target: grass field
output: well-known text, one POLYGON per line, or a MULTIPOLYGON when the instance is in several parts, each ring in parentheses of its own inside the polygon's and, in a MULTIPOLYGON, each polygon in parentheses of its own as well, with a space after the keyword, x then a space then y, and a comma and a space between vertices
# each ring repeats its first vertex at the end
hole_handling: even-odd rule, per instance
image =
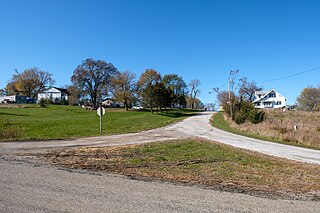
POLYGON ((313 199, 320 200, 320 167, 315 165, 305 164, 259 154, 216 143, 201 140, 187 139, 141 145, 132 145, 119 147, 97 148, 80 148, 54 151, 44 154, 39 154, 38 157, 53 164, 76 169, 87 169, 97 171, 127 175, 133 177, 177 182, 200 185, 216 189, 235 192, 241 192, 256 195, 269 196, 267 195, 289 198, 313 199))
POLYGON ((258 139, 265 140, 296 146, 308 148, 316 149, 320 150, 320 113, 292 111, 285 112, 268 110, 266 113, 266 120, 263 122, 258 124, 254 124, 247 122, 243 124, 238 125, 230 120, 226 120, 223 113, 216 113, 211 120, 213 126, 226 131, 258 139), (295 124, 299 128, 295 131, 293 127, 295 124))
MULTIPOLYGON (((49 105, 45 108, 40 108, 35 105, 27 105, 29 108, 0 108, 0 140, 4 141, 13 140, 42 140, 92 136, 99 135, 99 117, 96 113, 96 111, 85 110, 80 107, 74 106, 49 105)), ((110 134, 130 133, 159 127, 167 125, 191 115, 195 114, 196 112, 189 110, 170 109, 167 113, 152 114, 148 111, 126 111, 122 109, 106 109, 106 113, 103 117, 103 135, 110 134)))

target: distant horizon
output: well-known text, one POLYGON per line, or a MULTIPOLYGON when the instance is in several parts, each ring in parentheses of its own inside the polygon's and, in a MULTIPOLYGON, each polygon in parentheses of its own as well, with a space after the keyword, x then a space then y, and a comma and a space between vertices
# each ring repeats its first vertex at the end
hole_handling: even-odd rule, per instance
POLYGON ((32 67, 37 67, 53 74, 57 88, 71 84, 70 78, 75 68, 84 60, 88 58, 100 59, 113 64, 121 71, 130 70, 138 76, 148 68, 156 69, 161 75, 174 73, 183 77, 187 84, 194 79, 199 79, 201 83, 199 99, 204 103, 215 103, 216 94, 208 94, 217 86, 222 90, 227 90, 229 70, 240 70, 238 77, 247 77, 249 81, 254 81, 265 90, 275 89, 287 99, 289 105, 294 104, 301 91, 308 86, 320 87, 320 64, 318 54, 320 47, 320 31, 318 27, 320 2, 316 1, 291 1, 287 0, 243 1, 229 0, 225 1, 167 0, 141 0, 135 1, 97 0, 93 1, 85 0, 73 1, 51 0, 45 1, 35 0, 29 1, 14 0, 0 2, 0 23, 2 27, 0 37, 2 45, 0 52, 0 88, 4 88, 16 69, 20 72, 32 67))

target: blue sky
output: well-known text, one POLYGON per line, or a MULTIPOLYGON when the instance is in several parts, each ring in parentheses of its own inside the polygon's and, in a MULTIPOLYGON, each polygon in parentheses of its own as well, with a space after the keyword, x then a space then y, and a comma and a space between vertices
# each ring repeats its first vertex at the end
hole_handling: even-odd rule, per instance
POLYGON ((176 73, 184 77, 186 82, 198 78, 201 82, 201 90, 200 99, 205 103, 214 102, 215 96, 208 93, 214 87, 227 88, 227 79, 230 70, 240 69, 239 77, 245 76, 256 82, 266 90, 274 88, 287 98, 289 103, 293 103, 303 88, 320 85, 320 69, 315 70, 276 81, 264 82, 305 71, 320 66, 320 12, 320 2, 304 0, 299 1, 245 0, 230 1, 226 0, 126 0, 102 1, 86 0, 30 0, 26 1, 8 0, 0 0, 0 88, 4 87, 17 68, 19 72, 34 66, 53 73, 57 86, 70 85, 70 78, 77 65, 87 58, 101 59, 114 64, 120 71, 131 70, 139 76, 146 68, 154 68, 162 74, 176 73))

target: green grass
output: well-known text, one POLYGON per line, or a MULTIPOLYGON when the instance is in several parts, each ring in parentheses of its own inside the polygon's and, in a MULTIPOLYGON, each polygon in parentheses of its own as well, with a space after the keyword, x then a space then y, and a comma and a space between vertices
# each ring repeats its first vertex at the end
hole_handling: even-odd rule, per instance
POLYGON ((280 191, 292 193, 305 193, 320 189, 320 167, 315 165, 309 165, 278 158, 262 155, 256 153, 234 148, 226 145, 201 140, 189 139, 138 145, 133 145, 118 147, 90 148, 81 148, 51 151, 49 153, 37 155, 54 164, 79 169, 86 169, 111 173, 115 173, 137 177, 141 177, 187 183, 198 184, 228 191, 267 192, 276 193, 280 191))
MULTIPOLYGON (((72 106, 49 105, 45 108, 31 107, 27 108, 0 108, 0 133, 3 132, 1 141, 12 140, 43 140, 69 138, 99 135, 99 117, 94 109, 94 111, 85 110, 79 107, 72 106), (6 135, 3 133, 9 133, 6 135)), ((156 128, 167 125, 187 117, 196 113, 195 111, 187 110, 169 109, 167 113, 163 112, 158 114, 151 114, 148 110, 140 111, 126 111, 122 109, 110 109, 106 108, 106 113, 103 117, 103 135, 129 133, 156 128)))
POLYGON ((320 148, 303 144, 295 143, 288 141, 283 141, 277 138, 271 137, 267 137, 262 135, 256 134, 249 132, 242 131, 238 129, 230 127, 228 123, 225 120, 222 112, 221 112, 214 114, 211 121, 212 125, 217 128, 225 131, 240 135, 248 137, 262 140, 279 143, 289 145, 306 148, 320 150, 320 148))

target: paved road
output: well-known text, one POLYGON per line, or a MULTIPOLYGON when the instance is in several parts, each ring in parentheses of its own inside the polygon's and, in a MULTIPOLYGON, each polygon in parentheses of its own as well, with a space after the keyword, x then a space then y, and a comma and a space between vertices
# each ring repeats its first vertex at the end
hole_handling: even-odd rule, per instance
POLYGON ((109 146, 136 143, 141 143, 180 138, 187 138, 193 136, 218 141, 240 147, 262 152, 268 154, 311 163, 320 163, 320 152, 311 150, 270 143, 234 135, 216 129, 210 126, 208 121, 211 114, 207 113, 191 117, 182 122, 166 127, 134 134, 97 137, 93 138, 84 138, 66 141, 0 143, 0 201, 0 212, 319 212, 320 202, 302 201, 274 200, 254 197, 242 194, 222 192, 195 187, 189 187, 165 183, 132 180, 123 176, 108 175, 83 171, 65 170, 24 160, 20 161, 14 154, 21 152, 39 152, 47 149, 70 146, 109 146))
POLYGON ((297 212, 312 213, 319 212, 320 206, 320 202, 284 200, 273 200, 255 197, 247 195, 209 190, 197 187, 190 187, 165 183, 141 181, 133 180, 123 176, 109 175, 95 173, 71 171, 58 169, 57 167, 41 166, 25 162, 7 161, 0 159, 0 212, 6 213, 29 212, 128 212, 150 212, 154 213, 161 212, 169 212, 173 213, 178 212, 222 212, 226 213, 243 212, 249 213, 250 212, 258 213, 267 212, 288 212, 293 213, 297 212))

